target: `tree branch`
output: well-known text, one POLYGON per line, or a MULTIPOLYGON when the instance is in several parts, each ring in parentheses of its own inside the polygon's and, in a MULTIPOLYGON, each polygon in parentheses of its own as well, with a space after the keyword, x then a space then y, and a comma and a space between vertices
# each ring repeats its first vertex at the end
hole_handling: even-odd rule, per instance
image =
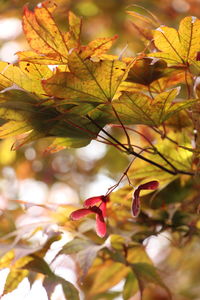
POLYGON ((103 132, 114 141, 124 149, 129 155, 133 155, 139 158, 144 161, 145 161, 166 172, 172 175, 176 175, 181 174, 189 175, 193 176, 195 174, 192 172, 181 170, 175 169, 177 170, 171 170, 159 164, 154 161, 151 160, 136 152, 135 151, 128 148, 124 145, 121 143, 115 138, 105 130, 97 123, 90 117, 87 115, 86 117, 94 124, 103 132))

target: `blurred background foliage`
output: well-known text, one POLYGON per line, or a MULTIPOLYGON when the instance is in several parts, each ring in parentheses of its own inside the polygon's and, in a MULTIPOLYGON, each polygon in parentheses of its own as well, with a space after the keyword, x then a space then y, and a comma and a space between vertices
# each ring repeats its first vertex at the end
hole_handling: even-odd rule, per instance
MULTIPOLYGON (((106 193, 107 189, 117 181, 129 163, 129 158, 112 148, 93 141, 89 146, 76 150, 64 150, 50 155, 43 150, 47 147, 46 141, 38 141, 22 148, 15 152, 10 150, 14 139, 0 141, 0 238, 6 237, 7 243, 15 241, 15 235, 8 235, 13 232, 22 239, 21 243, 27 244, 20 230, 26 224, 38 223, 29 230, 34 236, 33 229, 40 231, 37 227, 47 220, 52 226, 56 223, 66 232, 72 229, 70 224, 66 220, 66 216, 86 198, 95 195, 106 193), (47 209, 34 210, 23 203, 27 202, 44 205, 51 204, 55 205, 55 211, 50 213, 47 209)), ((130 238, 136 243, 143 243, 159 270, 162 277, 174 294, 174 300, 199 300, 200 290, 199 263, 200 257, 199 244, 200 222, 198 213, 200 196, 198 192, 199 188, 198 178, 194 181, 188 180, 187 175, 168 184, 160 191, 143 197, 142 212, 136 222, 131 220, 130 208, 132 189, 127 186, 115 192, 111 198, 111 204, 108 209, 109 221, 109 230, 114 236, 123 233, 126 238, 130 238), (159 229, 165 234, 160 235, 159 229), (155 236, 149 241, 151 235, 155 236)), ((83 25, 82 38, 85 43, 99 37, 108 37, 118 34, 119 38, 114 44, 112 52, 119 55, 128 44, 125 54, 133 56, 137 53, 144 50, 146 44, 142 42, 140 33, 134 24, 145 27, 142 21, 127 15, 126 10, 131 10, 131 5, 136 4, 144 7, 157 16, 161 24, 177 27, 180 20, 187 15, 194 15, 200 18, 200 0, 167 0, 163 1, 151 0, 142 1, 130 0, 56 0, 57 8, 55 13, 57 21, 62 27, 67 29, 66 12, 71 10, 78 15, 83 16, 83 25)), ((15 52, 28 49, 21 27, 21 19, 24 7, 28 0, 0 0, 0 57, 3 61, 16 62, 15 52)), ((103 254, 95 263, 100 267, 91 269, 82 288, 86 295, 88 290, 99 291, 99 298, 93 294, 90 299, 122 299, 121 293, 117 289, 103 295, 104 289, 100 289, 94 276, 100 269, 104 277, 103 254)), ((144 295, 145 300, 167 300, 168 296, 161 289, 149 286, 144 295)), ((134 167, 139 173, 130 172, 130 178, 134 184, 145 177, 147 171, 144 167, 142 162, 137 161, 134 167)), ((91 229, 94 224, 90 224, 85 221, 80 230, 90 239, 99 243, 99 239, 91 229)), ((109 283, 104 290, 109 289, 119 282, 123 285, 124 274, 115 280, 111 269, 109 283)), ((152 141, 157 134, 140 128, 152 141)), ((32 9, 41 1, 33 0, 27 5, 32 9)), ((112 129, 119 139, 123 139, 118 129, 112 129)), ((138 145, 144 146, 144 142, 135 135, 138 145)), ((169 175, 163 181, 170 182, 169 175)), ((28 243, 36 243, 34 239, 28 243)), ((140 299, 136 295, 133 300, 140 299)), ((154 173, 153 179, 158 179, 154 173)))
MULTIPOLYGON (((144 46, 141 42, 141 37, 132 22, 134 20, 126 14, 126 9, 131 10, 131 5, 139 5, 153 12, 158 18, 161 24, 166 24, 169 26, 177 27, 181 18, 187 15, 194 15, 200 17, 199 0, 169 0, 163 1, 151 0, 147 1, 119 0, 72 0, 56 0, 57 8, 56 16, 59 23, 64 29, 67 25, 66 18, 66 11, 71 10, 78 15, 82 16, 84 18, 82 39, 86 42, 98 37, 105 37, 117 34, 119 35, 119 39, 115 44, 115 52, 118 53, 128 44, 128 50, 130 54, 137 53, 143 50, 144 46)), ((2 0, 0 4, 0 16, 1 20, 15 18, 21 19, 23 11, 23 6, 28 2, 24 0, 2 0)), ((25 49, 25 47, 22 32, 20 35, 20 25, 16 23, 14 27, 18 27, 18 36, 8 36, 3 39, 0 38, 0 43, 5 46, 5 40, 14 41, 21 44, 20 48, 25 49)), ((35 0, 31 0, 28 5, 32 10, 41 1, 35 0)))

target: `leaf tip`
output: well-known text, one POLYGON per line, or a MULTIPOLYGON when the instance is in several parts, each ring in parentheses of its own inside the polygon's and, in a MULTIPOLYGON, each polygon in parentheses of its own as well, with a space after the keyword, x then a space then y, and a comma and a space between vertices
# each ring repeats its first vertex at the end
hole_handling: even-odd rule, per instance
POLYGON ((160 26, 154 30, 161 32, 162 33, 164 33, 163 29, 161 28, 165 26, 164 25, 162 25, 160 26))

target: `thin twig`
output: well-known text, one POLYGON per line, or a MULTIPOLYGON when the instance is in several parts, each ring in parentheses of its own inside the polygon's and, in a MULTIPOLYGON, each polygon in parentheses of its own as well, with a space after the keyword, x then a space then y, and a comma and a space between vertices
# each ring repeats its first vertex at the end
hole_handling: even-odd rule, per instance
POLYGON ((192 172, 181 170, 171 170, 145 157, 138 153, 133 150, 131 150, 124 145, 115 138, 105 130, 97 123, 91 118, 87 115, 87 118, 108 136, 114 141, 120 145, 128 154, 133 155, 143 160, 168 173, 172 175, 184 174, 193 176, 195 174, 192 172))
POLYGON ((177 141, 176 141, 164 134, 165 133, 160 130, 154 127, 152 127, 150 128, 156 132, 156 133, 160 134, 162 138, 165 138, 179 147, 183 149, 188 151, 193 152, 199 153, 199 151, 192 148, 190 148, 185 146, 179 145, 177 141))
POLYGON ((124 125, 121 120, 118 114, 113 105, 112 104, 112 108, 115 115, 122 127, 126 136, 128 145, 130 149, 132 149, 130 137, 129 136, 124 125))
MULTIPOLYGON (((125 125, 126 130, 128 130, 132 131, 136 133, 142 137, 151 145, 155 152, 156 153, 170 166, 176 171, 177 171, 176 167, 159 151, 147 137, 138 131, 129 127, 126 127, 125 125)), ((120 127, 120 125, 112 125, 112 127, 120 127)))
MULTIPOLYGON (((130 180, 127 174, 132 164, 136 158, 135 156, 129 164, 125 171, 124 171, 122 175, 116 184, 109 188, 106 194, 107 195, 108 195, 114 191, 112 190, 115 190, 119 185, 124 178, 126 176, 128 180, 130 186, 131 184, 130 180)), ((140 154, 142 152, 141 150, 140 154)))

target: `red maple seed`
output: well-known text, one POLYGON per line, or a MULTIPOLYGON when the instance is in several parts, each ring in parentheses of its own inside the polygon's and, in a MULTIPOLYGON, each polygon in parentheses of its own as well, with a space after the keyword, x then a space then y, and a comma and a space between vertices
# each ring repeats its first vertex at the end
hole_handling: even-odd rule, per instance
POLYGON ((100 202, 107 202, 107 197, 103 195, 99 196, 97 196, 89 198, 84 201, 84 207, 88 207, 92 206, 97 203, 100 202))
POLYGON ((140 209, 140 201, 139 197, 141 189, 142 190, 154 190, 158 188, 159 184, 159 182, 157 181, 151 181, 144 184, 139 185, 137 189, 134 192, 133 196, 132 205, 131 209, 132 213, 133 216, 136 217, 139 215, 140 209))
POLYGON ((87 199, 84 201, 84 205, 86 208, 79 209, 73 212, 72 212, 70 216, 72 220, 78 220, 83 217, 84 217, 89 214, 94 213, 96 214, 96 230, 97 234, 101 237, 104 237, 106 234, 106 224, 104 218, 106 215, 106 205, 108 201, 108 197, 103 195, 99 196, 93 197, 87 199), (101 202, 99 206, 93 205, 99 202, 101 202))

